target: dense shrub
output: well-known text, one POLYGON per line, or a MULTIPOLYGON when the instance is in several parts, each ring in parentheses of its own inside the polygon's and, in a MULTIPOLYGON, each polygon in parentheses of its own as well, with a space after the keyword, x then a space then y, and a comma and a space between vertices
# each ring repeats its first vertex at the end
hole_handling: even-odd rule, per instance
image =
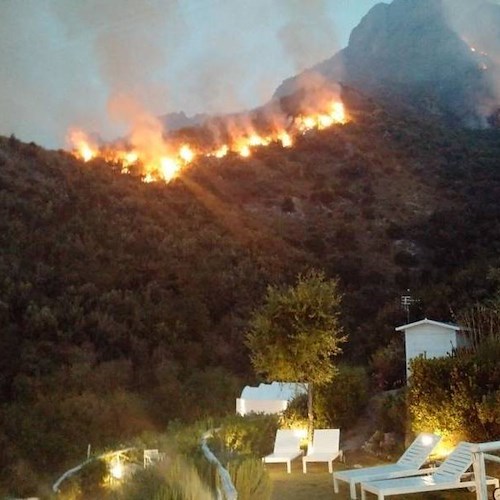
POLYGON ((271 452, 274 441, 276 431, 278 427, 278 418, 274 415, 250 415, 244 417, 236 415, 229 416, 219 422, 219 427, 216 436, 221 442, 224 448, 231 454, 246 455, 250 456, 261 457, 271 452))
POLYGON ((405 356, 404 344, 400 338, 391 341, 387 346, 379 348, 373 355, 370 361, 370 367, 373 379, 377 388, 381 390, 386 390, 400 387, 404 384, 406 375, 405 356))
POLYGON ((214 496, 214 492, 200 477, 195 466, 186 458, 177 457, 171 461, 163 463, 156 467, 141 470, 134 475, 133 480, 128 482, 125 486, 122 491, 117 492, 115 498, 121 500, 142 500, 146 499, 163 500, 213 500, 214 496))
POLYGON ((404 436, 406 432, 408 419, 406 400, 406 391, 404 390, 391 391, 383 395, 379 402, 376 418, 377 422, 377 429, 385 433, 387 432, 399 434, 400 436, 404 436))
POLYGON ((369 383, 366 371, 363 367, 357 367, 341 365, 338 373, 332 382, 317 388, 315 413, 317 420, 317 427, 335 427, 344 428, 350 426, 358 418, 366 403, 369 383))
MULTIPOLYGON (((337 374, 331 383, 316 387, 314 402, 315 428, 330 427, 340 428, 349 426, 358 418, 366 403, 369 384, 368 377, 364 368, 341 365, 337 374)), ((307 397, 303 395, 294 399, 283 414, 282 419, 282 426, 293 428, 307 427, 307 397)))
POLYGON ((238 500, 252 500, 256 499, 263 500, 267 500, 271 498, 272 486, 268 473, 260 459, 253 458, 249 458, 242 461, 230 463, 228 469, 235 487, 238 493, 238 500))
MULTIPOLYGON (((458 440, 485 441, 498 438, 500 434, 500 408, 498 404, 500 388, 500 371, 498 367, 498 358, 482 355, 480 351, 468 351, 462 350, 449 357, 432 359, 418 358, 412 361, 408 401, 414 431, 432 431, 441 434, 445 440, 453 444, 458 440)), ((500 346, 496 344, 488 349, 500 352, 500 346)))

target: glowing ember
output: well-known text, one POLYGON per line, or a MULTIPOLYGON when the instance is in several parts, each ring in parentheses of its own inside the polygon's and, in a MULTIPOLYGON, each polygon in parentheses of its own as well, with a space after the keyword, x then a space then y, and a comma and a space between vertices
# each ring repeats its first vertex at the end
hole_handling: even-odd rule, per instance
MULTIPOLYGON (((275 126, 274 131, 262 136, 256 130, 251 130, 247 122, 240 127, 234 126, 229 133, 230 141, 226 144, 218 145, 216 149, 195 147, 188 143, 176 143, 174 139, 166 140, 156 119, 148 117, 141 117, 140 126, 133 130, 129 146, 120 148, 108 145, 102 148, 91 141, 87 134, 80 130, 73 130, 67 135, 74 156, 85 161, 98 157, 108 162, 120 164, 122 173, 131 173, 130 166, 135 165, 142 170, 144 183, 162 180, 168 182, 179 175, 181 171, 194 161, 198 157, 208 157, 223 158, 231 151, 245 158, 251 156, 253 148, 266 147, 272 143, 279 144, 284 148, 292 147, 296 137, 309 131, 326 129, 337 123, 346 123, 347 119, 343 104, 338 101, 329 101, 312 112, 297 116, 293 122, 287 125, 275 126)), ((282 124, 287 120, 281 120, 282 124)))
POLYGON ((238 152, 243 157, 248 157, 252 154, 248 145, 245 145, 241 147, 238 152))
POLYGON ((271 141, 269 138, 261 137, 256 134, 254 134, 249 137, 248 141, 249 145, 254 146, 265 146, 269 145, 271 141))
POLYGON ((343 124, 347 121, 346 117, 345 110, 343 103, 339 102, 334 102, 331 104, 330 115, 334 121, 334 122, 343 124))
POLYGON ((124 154, 123 158, 123 162, 124 166, 127 166, 137 162, 139 158, 138 154, 135 152, 128 152, 124 154))
POLYGON ((185 144, 181 147, 179 151, 179 155, 181 159, 188 163, 192 162, 195 156, 194 152, 193 152, 189 146, 185 144))
POLYGON ((72 144, 73 148, 73 153, 77 158, 81 159, 85 162, 89 161, 98 155, 98 149, 92 145, 90 140, 86 133, 78 129, 74 129, 69 131, 68 137, 68 141, 72 144))
POLYGON ((212 154, 214 156, 217 158, 221 158, 227 155, 229 149, 227 145, 223 145, 212 154))
POLYGON ((173 179, 177 174, 181 168, 181 165, 175 160, 171 158, 167 157, 160 158, 160 169, 161 177, 167 182, 173 179))
POLYGON ((283 147, 287 148, 292 146, 292 140, 289 134, 288 133, 283 131, 278 135, 278 139, 281 143, 283 147))

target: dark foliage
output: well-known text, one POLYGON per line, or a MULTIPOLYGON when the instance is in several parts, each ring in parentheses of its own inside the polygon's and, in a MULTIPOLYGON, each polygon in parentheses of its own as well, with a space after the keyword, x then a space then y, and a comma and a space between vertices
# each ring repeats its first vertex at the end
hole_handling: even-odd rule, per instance
POLYGON ((98 160, 83 164, 63 152, 49 152, 11 137, 0 140, 0 494, 24 492, 29 478, 47 480, 82 458, 89 442, 95 447, 110 446, 148 429, 160 428, 173 419, 190 419, 233 411, 240 380, 251 381, 251 366, 242 339, 251 311, 259 305, 268 284, 291 283, 296 274, 310 267, 323 269, 327 277, 339 276, 344 297, 342 315, 349 342, 345 347, 345 361, 366 363, 375 352, 392 340, 395 326, 406 321, 406 313, 399 308, 400 295, 409 288, 421 301, 411 310, 438 319, 449 319, 450 312, 490 295, 497 283, 489 278, 491 268, 500 268, 500 131, 447 130, 427 119, 380 108, 373 104, 353 107, 351 123, 300 137, 294 149, 275 146, 258 150, 248 159, 201 160, 170 185, 148 184, 98 160))

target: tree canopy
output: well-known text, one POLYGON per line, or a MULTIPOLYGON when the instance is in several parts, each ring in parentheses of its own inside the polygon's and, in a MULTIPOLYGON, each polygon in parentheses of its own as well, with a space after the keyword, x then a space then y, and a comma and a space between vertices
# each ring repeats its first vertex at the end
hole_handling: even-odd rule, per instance
POLYGON ((269 285, 263 306, 255 311, 250 321, 250 328, 246 336, 247 345, 251 351, 251 358, 255 371, 266 378, 278 381, 296 381, 322 384, 330 381, 336 373, 330 357, 341 352, 340 344, 346 340, 339 321, 341 295, 338 290, 337 280, 327 279, 322 272, 311 271, 304 275, 299 275, 297 284, 286 288, 269 285))
POLYGON ((251 352, 251 358, 254 369, 268 380, 284 382, 302 382, 308 384, 308 400, 309 436, 311 436, 313 421, 312 404, 313 384, 321 385, 331 381, 335 374, 335 366, 330 358, 342 351, 340 345, 346 341, 339 319, 341 297, 336 280, 326 278, 324 274, 313 270, 304 275, 300 274, 296 285, 287 287, 268 286, 264 305, 253 313, 250 322, 250 327, 246 337, 246 342, 251 352))

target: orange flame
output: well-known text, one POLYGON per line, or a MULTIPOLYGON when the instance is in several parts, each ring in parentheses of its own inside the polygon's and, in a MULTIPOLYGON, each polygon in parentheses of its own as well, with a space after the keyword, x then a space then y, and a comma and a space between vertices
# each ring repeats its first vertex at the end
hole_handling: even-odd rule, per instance
POLYGON ((284 124, 285 120, 281 120, 282 125, 273 124, 274 131, 262 136, 248 124, 238 126, 231 122, 229 134, 231 138, 227 143, 219 144, 215 149, 196 147, 186 142, 174 146, 174 138, 168 141, 164 138, 158 121, 154 117, 140 116, 139 124, 133 131, 131 137, 132 149, 109 146, 99 148, 82 130, 72 129, 68 135, 68 140, 71 145, 74 156, 85 161, 98 157, 108 162, 121 164, 122 173, 129 173, 131 165, 137 165, 142 169, 144 182, 152 182, 156 180, 170 181, 181 173, 183 169, 195 161, 197 157, 207 157, 224 158, 230 151, 245 158, 251 156, 253 149, 268 146, 272 143, 279 144, 284 148, 292 147, 297 136, 312 130, 322 130, 337 124, 343 124, 348 122, 343 103, 335 100, 331 100, 323 107, 296 117, 292 123, 284 124))
POLYGON ((77 129, 71 129, 68 134, 67 140, 73 145, 73 155, 85 162, 87 162, 96 157, 99 153, 98 148, 93 145, 92 142, 88 136, 84 131, 77 129))

